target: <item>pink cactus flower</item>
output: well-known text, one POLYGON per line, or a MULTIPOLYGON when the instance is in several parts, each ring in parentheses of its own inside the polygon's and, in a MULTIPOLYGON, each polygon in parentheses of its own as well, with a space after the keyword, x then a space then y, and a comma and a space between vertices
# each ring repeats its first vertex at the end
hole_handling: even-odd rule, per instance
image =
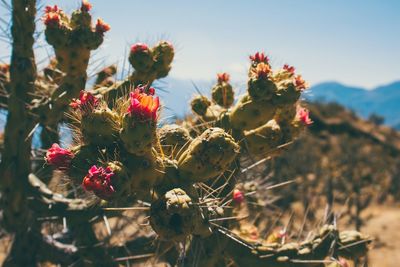
POLYGON ((95 107, 96 108, 99 104, 99 99, 94 96, 90 93, 83 90, 80 93, 79 99, 73 99, 70 105, 74 110, 78 109, 85 114, 91 113, 95 107))
POLYGON ((45 13, 49 13, 54 12, 56 13, 62 10, 60 9, 59 9, 57 5, 53 5, 55 6, 46 6, 45 9, 45 13))
POLYGON ((47 26, 51 26, 56 27, 60 25, 60 18, 59 14, 54 12, 49 12, 51 13, 46 13, 44 17, 42 19, 45 25, 47 26))
POLYGON ((221 73, 217 74, 217 77, 218 83, 227 82, 229 82, 230 76, 228 73, 221 73))
POLYGON ((133 45, 132 44, 130 52, 133 54, 133 53, 144 52, 149 50, 149 46, 148 48, 147 44, 141 43, 137 43, 133 45))
POLYGON ((71 163, 71 161, 74 157, 74 154, 69 150, 61 148, 58 144, 55 143, 47 150, 45 159, 47 164, 52 165, 61 170, 63 170, 68 169, 71 163))
POLYGON ((313 123, 309 116, 309 112, 306 108, 298 107, 297 112, 297 116, 301 122, 308 126, 309 125, 313 123))
POLYGON ((234 189, 232 198, 233 200, 236 204, 240 204, 244 201, 245 197, 243 193, 238 189, 234 189))
POLYGON ((253 55, 252 55, 249 57, 252 62, 256 63, 260 63, 262 62, 267 63, 269 62, 269 58, 262 52, 257 52, 253 55))
POLYGON ((103 199, 109 199, 115 193, 115 189, 112 183, 112 179, 115 174, 113 172, 110 167, 102 168, 104 167, 98 167, 94 164, 89 170, 87 175, 84 178, 82 184, 83 188, 87 191, 92 191, 94 194, 103 199))
POLYGON ((295 67, 291 66, 290 66, 287 64, 286 63, 283 67, 284 70, 293 74, 295 73, 295 67))
POLYGON ((101 19, 99 19, 101 18, 97 19, 97 23, 96 24, 95 29, 97 33, 103 34, 111 29, 110 25, 106 23, 101 19))
POLYGON ((153 97, 153 95, 149 95, 145 93, 140 91, 142 89, 138 87, 135 91, 130 93, 130 105, 128 109, 128 114, 138 120, 143 121, 157 121, 157 112, 160 104, 158 97, 153 97))

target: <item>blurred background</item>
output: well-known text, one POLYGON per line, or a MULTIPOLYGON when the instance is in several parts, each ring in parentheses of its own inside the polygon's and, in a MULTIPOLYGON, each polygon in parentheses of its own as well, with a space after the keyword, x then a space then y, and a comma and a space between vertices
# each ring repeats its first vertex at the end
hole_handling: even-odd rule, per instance
MULTIPOLYGON (((394 0, 379 1, 363 0, 314 1, 310 0, 294 1, 287 0, 275 1, 182 1, 106 1, 92 0, 94 17, 100 16, 112 26, 105 42, 92 58, 90 74, 94 78, 97 71, 110 64, 118 65, 117 79, 122 79, 130 69, 126 61, 130 45, 136 42, 154 43, 161 39, 168 39, 175 45, 177 52, 170 76, 154 84, 160 93, 164 106, 163 115, 164 121, 172 121, 191 114, 188 103, 197 90, 207 96, 216 79, 216 73, 229 72, 238 97, 246 89, 248 62, 248 56, 258 51, 264 51, 270 57, 273 67, 278 68, 287 63, 295 66, 312 87, 303 94, 314 122, 306 133, 282 155, 266 163, 263 172, 270 177, 272 183, 279 183, 293 179, 297 182, 273 191, 277 199, 274 205, 285 208, 295 217, 302 218, 305 213, 310 221, 320 222, 325 205, 334 205, 340 224, 352 225, 375 238, 375 247, 370 256, 371 266, 398 266, 400 243, 400 211, 399 207, 400 193, 400 94, 400 15, 400 1, 394 0)), ((46 66, 53 52, 44 40, 42 33, 43 26, 38 18, 36 57, 40 66, 46 66)), ((57 4, 68 12, 79 6, 79 1, 64 0, 59 1, 41 0, 41 6, 57 4)), ((9 38, 3 33, 0 38, 0 62, 8 62, 10 53, 9 38)), ((9 22, 9 14, 4 8, 0 13, 0 19, 9 22)), ((3 115, 0 125, 5 124, 3 115)))

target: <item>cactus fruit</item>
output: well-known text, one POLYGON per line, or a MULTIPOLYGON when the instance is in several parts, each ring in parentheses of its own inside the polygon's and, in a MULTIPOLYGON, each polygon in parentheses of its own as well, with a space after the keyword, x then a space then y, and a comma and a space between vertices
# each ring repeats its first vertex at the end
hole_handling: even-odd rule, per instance
POLYGON ((163 240, 183 241, 186 237, 194 232, 199 221, 201 220, 199 207, 194 204, 191 198, 187 195, 185 191, 179 188, 175 188, 167 192, 159 199, 152 203, 150 219, 150 223, 154 229, 163 240))
POLYGON ((216 76, 218 77, 217 84, 211 89, 212 91, 212 100, 217 104, 225 108, 228 108, 233 104, 234 100, 234 92, 232 87, 229 81, 230 76, 226 73, 221 73, 216 76))
POLYGON ((187 147, 192 139, 190 135, 188 130, 176 124, 168 124, 170 125, 165 125, 158 130, 158 134, 163 153, 168 157, 173 159, 177 158, 178 155, 182 153, 184 148, 187 147))
POLYGON ((221 128, 209 128, 191 142, 187 149, 178 159, 178 167, 182 178, 195 182, 206 181, 211 178, 220 174, 227 170, 239 151, 239 147, 235 140, 221 128))

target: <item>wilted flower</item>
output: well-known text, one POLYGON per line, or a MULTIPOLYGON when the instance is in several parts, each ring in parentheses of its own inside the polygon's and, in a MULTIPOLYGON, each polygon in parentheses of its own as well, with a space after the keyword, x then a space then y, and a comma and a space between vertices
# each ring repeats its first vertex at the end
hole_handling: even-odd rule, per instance
POLYGON ((68 169, 74 156, 74 154, 69 150, 61 148, 58 144, 55 143, 47 150, 45 159, 47 164, 52 165, 59 169, 68 169))

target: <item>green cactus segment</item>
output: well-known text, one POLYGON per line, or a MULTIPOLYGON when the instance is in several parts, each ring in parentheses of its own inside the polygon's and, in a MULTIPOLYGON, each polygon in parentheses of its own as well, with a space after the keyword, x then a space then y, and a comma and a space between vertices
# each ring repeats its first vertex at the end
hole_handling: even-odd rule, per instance
POLYGON ((192 99, 191 103, 191 107, 194 113, 195 113, 200 116, 204 116, 206 113, 208 108, 211 104, 211 102, 207 97, 199 95, 192 99))
POLYGON ((159 199, 154 202, 151 206, 150 223, 155 232, 163 239, 177 241, 183 241, 186 237, 194 232, 199 221, 201 221, 201 215, 199 207, 194 205, 191 198, 187 195, 185 191, 179 188, 176 188, 169 191, 159 199))
POLYGON ((128 171, 127 169, 121 162, 117 161, 112 161, 107 163, 107 167, 109 167, 114 174, 112 178, 112 184, 115 190, 115 192, 113 195, 113 199, 116 199, 120 197, 124 197, 128 196, 130 192, 128 187, 125 185, 129 184, 130 178, 129 180, 128 171))
POLYGON ((149 194, 150 189, 156 184, 160 182, 164 175, 164 166, 159 158, 157 158, 154 151, 150 151, 144 155, 140 156, 129 154, 124 162, 128 169, 129 178, 129 182, 125 185, 128 190, 132 193, 130 194, 136 193, 140 195, 149 194))
POLYGON ((122 127, 119 134, 120 138, 122 141, 126 150, 131 153, 138 155, 143 155, 147 152, 151 151, 152 143, 156 137, 156 123, 150 120, 146 121, 138 121, 136 120, 128 114, 125 114, 122 121, 122 127))
POLYGON ((270 100, 276 92, 277 88, 274 82, 271 78, 271 66, 263 62, 258 64, 256 68, 252 68, 250 72, 247 90, 252 99, 257 100, 270 100))
POLYGON ((116 73, 117 72, 117 68, 116 65, 111 65, 98 72, 96 79, 95 84, 96 87, 105 86, 110 86, 114 84, 115 82, 114 78, 113 77, 116 73))
POLYGON ((234 100, 234 91, 232 86, 228 82, 222 81, 213 86, 212 91, 212 100, 221 107, 228 108, 233 104, 234 100))
POLYGON ((119 132, 119 124, 118 126, 119 117, 116 113, 105 107, 99 109, 95 109, 91 112, 82 116, 81 123, 81 130, 85 143, 101 146, 105 146, 111 144, 118 139, 119 132))
POLYGON ((91 166, 96 165, 98 161, 102 156, 99 150, 93 146, 85 145, 81 145, 70 148, 74 155, 71 161, 71 167, 68 174, 72 181, 76 184, 81 184, 83 178, 87 173, 91 166))
POLYGON ((173 47, 170 42, 165 41, 161 41, 153 48, 154 60, 155 61, 154 65, 154 69, 157 73, 157 78, 162 78, 167 76, 171 68, 171 64, 173 60, 174 56, 174 51, 173 47))
POLYGON ((174 48, 169 42, 165 41, 161 41, 152 48, 148 48, 146 44, 136 44, 132 46, 129 58, 129 60, 135 71, 130 78, 130 81, 136 85, 141 84, 151 84, 154 80, 166 77, 171 69, 171 64, 173 60, 174 56, 174 48))
POLYGON ((253 155, 258 155, 269 156, 274 150, 281 142, 282 138, 282 132, 280 127, 275 120, 271 120, 264 125, 251 131, 245 132, 245 141, 243 143, 248 152, 253 155))
POLYGON ((152 49, 148 48, 147 45, 139 43, 139 44, 132 46, 131 51, 129 57, 129 61, 132 66, 136 71, 145 73, 150 71, 154 64, 153 56, 153 52, 152 49))
POLYGON ((168 157, 174 159, 183 152, 183 148, 188 146, 192 138, 191 138, 188 130, 178 125, 174 124, 165 125, 160 129, 158 130, 158 134, 161 146, 164 154, 168 157))
POLYGON ((232 127, 236 129, 249 130, 256 128, 264 124, 273 118, 276 111, 277 107, 267 100, 261 100, 257 101, 252 99, 249 95, 246 94, 241 97, 236 105, 232 109, 229 115, 232 127))
MULTIPOLYGON (((46 7, 46 13, 43 19, 46 25, 45 36, 48 43, 54 47, 57 63, 57 68, 65 74, 59 86, 52 94, 50 99, 37 108, 40 115, 41 122, 47 125, 53 125, 61 119, 65 110, 66 110, 71 99, 78 96, 80 91, 85 87, 87 77, 86 70, 87 69, 91 50, 95 50, 102 44, 104 37, 104 32, 109 30, 109 26, 99 19, 97 22, 96 27, 92 27, 91 16, 88 12, 90 8, 88 9, 82 8, 74 12, 70 18, 60 9, 56 6, 52 7, 46 7), (51 116, 47 115, 51 112, 51 116)), ((83 3, 84 6, 89 3, 83 3)))
POLYGON ((236 157, 239 151, 239 147, 235 140, 221 128, 211 128, 205 131, 191 142, 188 148, 178 159, 178 167, 180 174, 180 178, 195 182, 203 182, 224 172, 230 165, 236 157))

